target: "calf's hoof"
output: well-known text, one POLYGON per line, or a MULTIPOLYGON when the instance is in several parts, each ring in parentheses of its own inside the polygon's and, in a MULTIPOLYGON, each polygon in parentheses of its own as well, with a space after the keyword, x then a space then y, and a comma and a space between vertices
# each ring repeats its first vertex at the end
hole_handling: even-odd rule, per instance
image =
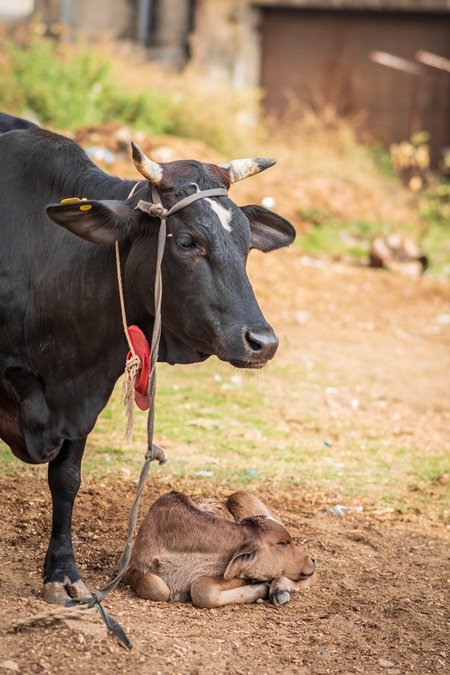
POLYGON ((72 598, 89 597, 92 595, 87 588, 81 578, 75 582, 73 582, 66 576, 63 582, 48 582, 44 584, 44 599, 47 603, 54 604, 65 605, 68 600, 72 598))
POLYGON ((291 600, 291 593, 287 590, 278 589, 270 592, 270 598, 271 602, 275 605, 281 605, 285 604, 291 600))

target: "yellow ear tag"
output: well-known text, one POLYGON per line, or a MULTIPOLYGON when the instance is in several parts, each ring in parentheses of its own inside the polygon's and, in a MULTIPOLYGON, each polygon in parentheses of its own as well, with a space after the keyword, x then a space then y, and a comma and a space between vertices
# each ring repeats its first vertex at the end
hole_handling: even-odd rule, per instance
POLYGON ((75 197, 71 198, 68 198, 61 200, 61 204, 65 204, 77 202, 81 201, 79 198, 75 197))
POLYGON ((86 211, 92 209, 92 205, 88 204, 78 207, 81 209, 79 210, 86 211))

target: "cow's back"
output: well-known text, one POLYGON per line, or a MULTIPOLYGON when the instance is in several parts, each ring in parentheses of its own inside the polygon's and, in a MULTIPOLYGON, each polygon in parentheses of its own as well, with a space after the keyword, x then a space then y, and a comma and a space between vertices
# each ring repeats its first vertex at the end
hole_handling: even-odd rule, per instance
POLYGON ((19 117, 13 116, 3 112, 0 112, 0 134, 13 130, 24 129, 39 128, 37 124, 28 120, 19 117))

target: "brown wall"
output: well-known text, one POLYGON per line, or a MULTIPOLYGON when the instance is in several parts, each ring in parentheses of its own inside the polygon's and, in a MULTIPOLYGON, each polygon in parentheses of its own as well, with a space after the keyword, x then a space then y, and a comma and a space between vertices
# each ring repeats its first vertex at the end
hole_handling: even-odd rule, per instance
POLYGON ((285 8, 293 7, 307 9, 341 9, 366 10, 364 9, 377 10, 393 11, 442 12, 449 11, 450 7, 448 0, 258 0, 258 5, 285 8))
POLYGON ((414 132, 424 129, 432 133, 432 145, 435 158, 443 146, 450 143, 450 75, 423 65, 423 76, 412 75, 371 61, 368 54, 372 50, 385 51, 415 62, 415 54, 420 49, 431 51, 450 59, 450 14, 426 14, 381 12, 327 11, 280 9, 265 9, 263 25, 263 54, 261 78, 266 94, 265 102, 267 113, 283 121, 306 107, 320 114, 326 104, 332 104, 340 116, 357 121, 362 134, 382 141, 386 144, 406 139, 414 132))

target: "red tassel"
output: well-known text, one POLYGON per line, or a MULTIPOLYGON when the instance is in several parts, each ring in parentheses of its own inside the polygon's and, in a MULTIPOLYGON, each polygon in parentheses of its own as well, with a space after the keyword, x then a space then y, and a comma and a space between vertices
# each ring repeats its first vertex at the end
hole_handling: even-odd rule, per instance
MULTIPOLYGON (((148 390, 148 384, 150 372, 150 346, 142 330, 137 325, 130 325, 128 329, 129 336, 136 354, 140 358, 141 364, 141 368, 137 374, 135 384, 135 401, 137 406, 142 410, 148 410, 150 405, 150 400, 148 390)), ((130 351, 127 356, 127 362, 134 356, 130 351)))

